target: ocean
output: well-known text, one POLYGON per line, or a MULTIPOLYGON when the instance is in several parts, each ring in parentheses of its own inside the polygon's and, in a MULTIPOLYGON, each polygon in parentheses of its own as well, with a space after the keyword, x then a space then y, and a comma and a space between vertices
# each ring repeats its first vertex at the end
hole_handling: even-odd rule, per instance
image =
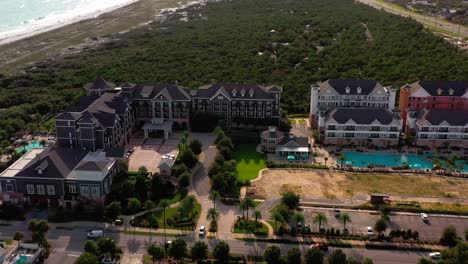
POLYGON ((136 1, 134 0, 0 0, 0 11, 2 15, 0 17, 0 39, 10 38, 15 36, 29 34, 35 31, 42 30, 62 24, 68 23, 82 19, 92 17, 104 12, 124 5, 136 1))

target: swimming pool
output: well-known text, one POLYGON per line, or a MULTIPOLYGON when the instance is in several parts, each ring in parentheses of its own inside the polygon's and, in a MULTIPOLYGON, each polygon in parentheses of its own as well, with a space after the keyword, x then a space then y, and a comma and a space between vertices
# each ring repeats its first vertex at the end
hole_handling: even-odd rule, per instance
POLYGON ((18 256, 17 256, 14 262, 12 263, 16 264, 20 264, 27 263, 32 256, 33 255, 23 254, 18 256))
MULTIPOLYGON (((429 151, 423 155, 407 154, 395 154, 374 152, 372 153, 366 153, 349 151, 347 152, 343 152, 344 158, 343 165, 351 165, 354 167, 360 167, 358 168, 366 167, 371 164, 376 165, 381 165, 389 167, 393 167, 400 166, 405 164, 409 166, 414 169, 430 169, 434 167, 434 163, 432 159, 432 155, 429 151)), ((458 165, 463 165, 462 172, 468 172, 468 163, 462 160, 458 160, 454 163, 458 165)), ((340 164, 341 161, 337 159, 337 164, 340 164)), ((447 165, 443 164, 442 167, 447 167, 447 165)), ((459 170, 460 168, 455 169, 459 170)))
POLYGON ((36 141, 32 141, 32 142, 27 145, 28 146, 21 147, 17 149, 17 153, 27 152, 31 150, 31 149, 43 147, 42 146, 40 143, 41 142, 36 141))
MULTIPOLYGON (((411 154, 399 154, 381 153, 377 152, 373 153, 349 152, 343 152, 344 158, 343 165, 351 165, 354 167, 366 167, 371 164, 376 165, 381 165, 389 167, 394 167, 403 165, 407 165, 415 169, 431 169, 433 166, 433 162, 429 159, 424 156, 422 156, 411 154)), ((336 163, 340 164, 339 159, 336 163)))

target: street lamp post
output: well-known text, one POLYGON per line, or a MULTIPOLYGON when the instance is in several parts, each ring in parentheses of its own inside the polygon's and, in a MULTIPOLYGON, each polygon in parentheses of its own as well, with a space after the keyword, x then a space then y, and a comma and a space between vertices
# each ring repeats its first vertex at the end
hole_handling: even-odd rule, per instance
POLYGON ((133 222, 134 231, 133 229, 134 232, 133 233, 133 240, 135 240, 135 234, 136 230, 134 229, 136 229, 134 221, 134 216, 132 216, 131 219, 131 224, 133 222))

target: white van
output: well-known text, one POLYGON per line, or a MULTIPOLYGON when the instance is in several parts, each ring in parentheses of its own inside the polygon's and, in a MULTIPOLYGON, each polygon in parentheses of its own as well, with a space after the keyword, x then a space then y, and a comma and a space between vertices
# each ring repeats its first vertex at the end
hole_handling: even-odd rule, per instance
POLYGON ((92 230, 87 233, 87 237, 88 239, 91 238, 98 238, 103 236, 103 230, 92 230))

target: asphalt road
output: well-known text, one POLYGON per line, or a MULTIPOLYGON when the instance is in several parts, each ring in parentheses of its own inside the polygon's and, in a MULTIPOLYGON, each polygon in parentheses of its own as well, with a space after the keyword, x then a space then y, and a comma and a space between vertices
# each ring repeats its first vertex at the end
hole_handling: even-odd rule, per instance
MULTIPOLYGON (((455 226, 459 233, 459 236, 463 236, 463 232, 468 228, 468 218, 448 217, 429 215, 429 221, 426 223, 422 221, 419 215, 393 214, 390 217, 389 229, 410 229, 418 231, 421 239, 430 239, 435 240, 439 239, 444 228, 450 225, 455 226)), ((367 211, 345 210, 340 210, 343 212, 347 212, 350 216, 352 221, 353 222, 347 225, 351 233, 358 234, 365 234, 367 225, 373 227, 375 223, 380 217, 380 215, 376 213, 370 213, 367 211)), ((305 224, 311 226, 313 230, 317 230, 319 228, 311 222, 314 212, 323 212, 327 217, 328 221, 327 228, 335 228, 342 229, 342 225, 334 215, 333 209, 305 208, 303 212, 305 219, 305 224)))
POLYGON ((423 24, 440 29, 444 31, 447 31, 454 36, 459 36, 457 35, 468 37, 468 27, 463 26, 449 22, 440 18, 422 15, 423 14, 416 14, 412 12, 401 10, 403 9, 398 9, 390 5, 380 1, 376 0, 355 0, 360 2, 371 6, 377 9, 383 9, 387 12, 397 14, 406 17, 410 17, 423 24))
MULTIPOLYGON (((48 232, 48 237, 52 247, 52 251, 45 263, 54 264, 58 264, 73 263, 76 259, 83 251, 83 246, 87 239, 86 236, 87 228, 75 228, 71 230, 53 229, 48 232)), ((145 254, 147 246, 152 243, 163 245, 165 239, 161 236, 147 236, 117 233, 108 234, 113 237, 124 250, 126 263, 140 263, 143 254, 145 254)), ((392 264, 416 263, 418 259, 426 255, 426 253, 422 252, 390 251, 386 250, 370 250, 362 248, 357 248, 353 249, 342 249, 347 255, 367 257, 371 257, 375 263, 392 264)), ((237 240, 228 240, 232 253, 247 255, 262 255, 266 247, 273 245, 281 247, 282 254, 286 254, 289 249, 299 245, 275 244, 259 242, 248 242, 237 240)), ((2 236, 12 236, 17 229, 1 225, 0 230, 2 236)), ((219 240, 205 238, 204 240, 212 250, 219 240)), ((199 239, 197 235, 190 235, 183 238, 190 244, 199 239)), ((308 248, 305 244, 298 246, 304 253, 308 248)), ((27 239, 30 234, 22 228, 18 230, 24 231, 27 239)), ((167 240, 173 240, 173 237, 167 237, 167 240)), ((331 246, 330 251, 335 250, 331 246)))

